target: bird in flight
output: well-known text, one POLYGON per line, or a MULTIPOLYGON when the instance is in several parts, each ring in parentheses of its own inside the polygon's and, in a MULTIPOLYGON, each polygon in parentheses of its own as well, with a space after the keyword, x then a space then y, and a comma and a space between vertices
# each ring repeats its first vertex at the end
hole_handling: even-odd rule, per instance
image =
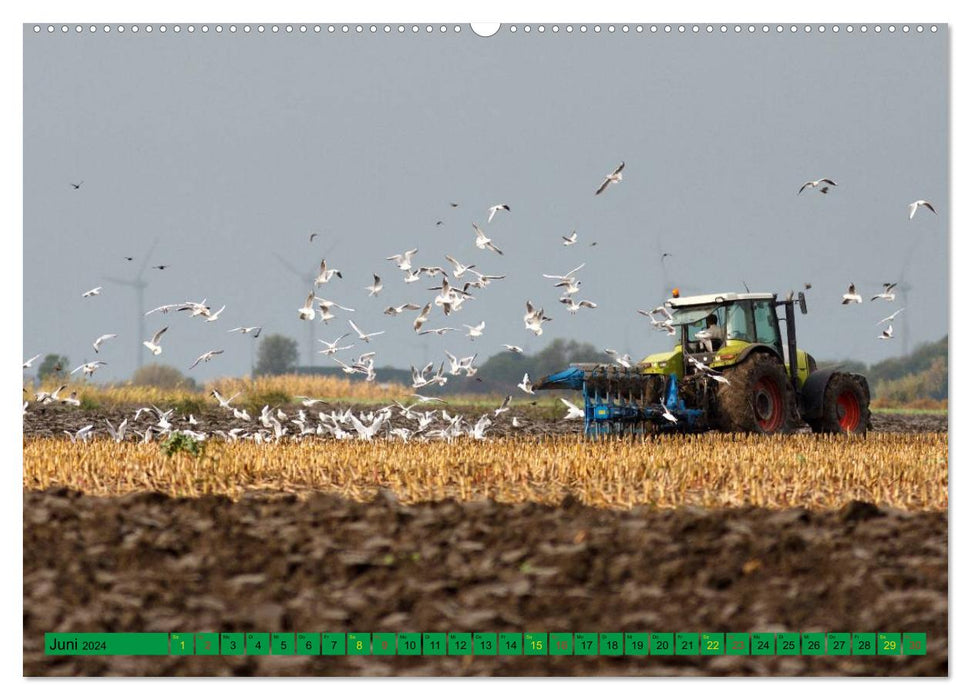
POLYGON ((468 330, 467 337, 473 340, 478 337, 482 336, 485 325, 485 321, 481 321, 477 326, 472 326, 467 324, 463 324, 468 330))
POLYGON ((315 232, 313 233, 311 233, 309 237, 309 242, 313 243, 312 242, 316 239, 315 238, 319 236, 319 234, 315 232))
POLYGON ((315 280, 315 286, 319 286, 328 282, 334 275, 342 279, 341 271, 336 269, 328 269, 327 264, 325 259, 322 259, 320 264, 319 273, 315 280))
POLYGON ((871 301, 874 301, 878 299, 883 299, 889 301, 893 301, 895 298, 894 288, 896 287, 896 283, 884 283, 884 291, 871 297, 871 301))
POLYGON ((893 327, 891 323, 887 328, 883 330, 880 336, 879 335, 877 339, 888 340, 893 338, 893 327))
POLYGON ((91 376, 99 367, 107 364, 106 362, 98 360, 93 362, 85 363, 72 370, 70 374, 73 374, 79 371, 83 371, 84 376, 91 376))
POLYGON ((129 262, 134 260, 135 259, 131 256, 124 256, 124 260, 129 261, 129 262))
POLYGON ((151 340, 143 341, 143 345, 151 351, 155 355, 161 355, 162 349, 159 343, 161 336, 166 332, 168 327, 163 327, 154 334, 151 340))
POLYGON ((558 300, 562 303, 567 306, 567 308, 572 314, 576 314, 576 312, 582 308, 589 308, 593 309, 597 308, 597 304, 588 300, 582 300, 578 302, 574 301, 571 296, 563 296, 558 300))
POLYGON ((511 352, 518 354, 522 354, 524 351, 522 347, 516 345, 504 344, 502 346, 511 352))
POLYGON ((412 267, 411 261, 413 256, 418 252, 418 248, 407 250, 403 253, 390 256, 385 259, 395 262, 399 269, 405 271, 410 271, 412 267))
POLYGON ((819 192, 823 194, 827 194, 830 187, 838 186, 836 182, 829 178, 822 178, 818 180, 810 181, 805 182, 800 188, 797 194, 801 194, 806 188, 814 189, 818 188, 819 192))
POLYGON ((70 186, 75 190, 79 190, 82 185, 83 185, 84 181, 82 180, 77 183, 70 183, 70 186))
POLYGON ((320 339, 317 340, 326 346, 326 348, 317 352, 327 355, 332 355, 339 351, 353 348, 353 345, 338 347, 338 343, 344 338, 351 334, 345 333, 332 342, 328 342, 320 339))
POLYGON ((851 303, 862 303, 862 299, 861 295, 857 294, 855 286, 852 282, 848 287, 848 291, 842 297, 842 304, 845 305, 851 303))
POLYGON ((151 269, 164 270, 171 266, 167 264, 163 264, 165 265, 152 266, 154 267, 151 269))
POLYGON ((567 407, 568 413, 564 418, 564 420, 584 419, 584 411, 568 400, 564 398, 560 398, 561 402, 567 407))
POLYGON ((314 320, 316 314, 313 306, 315 295, 313 291, 310 291, 303 307, 298 309, 299 319, 302 320, 314 320))
POLYGON ((874 325, 880 325, 884 323, 891 323, 896 316, 903 311, 906 307, 899 309, 889 316, 875 323, 874 325))
POLYGON ((503 254, 501 250, 492 243, 491 239, 488 238, 482 230, 475 222, 473 225, 476 235, 475 245, 480 249, 489 249, 501 255, 503 254))
POLYGON ((23 369, 27 369, 32 367, 33 362, 37 360, 41 356, 38 354, 23 362, 23 369))
POLYGON ((112 339, 117 337, 117 334, 105 334, 98 337, 93 343, 93 347, 96 353, 98 353, 100 348, 101 344, 108 340, 112 339))
POLYGON ((909 218, 913 219, 919 207, 924 207, 936 214, 937 213, 932 204, 925 200, 918 200, 909 204, 909 218))
POLYGON ((384 311, 385 315, 395 316, 401 313, 405 310, 420 310, 421 307, 411 302, 396 306, 389 306, 384 311))
POLYGON ((190 370, 202 362, 207 362, 215 356, 223 353, 223 350, 211 350, 204 353, 197 358, 189 367, 190 370))
POLYGON ((566 246, 574 245, 577 241, 577 234, 575 230, 573 230, 570 236, 560 236, 563 240, 563 245, 566 246))
POLYGON ((619 183, 622 181, 622 172, 625 166, 625 162, 622 162, 613 172, 605 176, 601 184, 595 192, 595 196, 602 193, 607 189, 609 185, 619 183))
POLYGON ((373 273, 372 274, 374 281, 372 285, 364 287, 369 291, 369 296, 377 296, 379 292, 383 289, 383 285, 379 276, 373 273))
POLYGON ((503 210, 510 213, 510 207, 506 204, 498 204, 488 208, 489 214, 488 218, 487 223, 491 223, 495 215, 499 210, 503 210))
POLYGON ((245 334, 253 333, 253 339, 258 338, 262 330, 262 326, 257 326, 255 327, 239 327, 232 329, 226 332, 237 332, 245 334))
POLYGON ((533 389, 532 384, 530 380, 527 371, 524 375, 522 381, 516 386, 526 393, 531 395, 535 393, 533 389))
POLYGON ((360 339, 369 344, 370 338, 384 333, 386 331, 380 331, 369 333, 364 333, 352 320, 348 320, 348 322, 351 327, 357 334, 360 339))
POLYGON ((102 288, 101 286, 94 288, 87 291, 82 294, 82 298, 86 298, 88 297, 100 295, 102 288))

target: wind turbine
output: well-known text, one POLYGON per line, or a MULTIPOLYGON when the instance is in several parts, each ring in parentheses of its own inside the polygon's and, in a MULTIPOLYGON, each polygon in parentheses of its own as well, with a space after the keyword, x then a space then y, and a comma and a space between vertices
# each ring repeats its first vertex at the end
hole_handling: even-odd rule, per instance
MULTIPOLYGON (((307 273, 302 272, 279 254, 275 252, 273 254, 284 267, 300 280, 303 290, 315 288, 314 283, 316 279, 319 268, 319 262, 315 262, 313 268, 307 273)), ((316 367, 316 357, 314 345, 314 337, 317 326, 312 322, 306 322, 307 332, 307 350, 308 356, 307 366, 312 367, 316 367)), ((334 248, 337 242, 333 242, 321 257, 326 258, 334 248)))
POLYGON ((144 291, 149 283, 143 279, 143 274, 156 247, 159 240, 157 236, 144 257, 141 265, 133 279, 123 279, 105 275, 104 279, 119 285, 135 289, 137 334, 134 340, 136 347, 135 361, 136 365, 136 370, 141 368, 143 359, 142 342, 146 338, 145 331, 145 316, 144 291))

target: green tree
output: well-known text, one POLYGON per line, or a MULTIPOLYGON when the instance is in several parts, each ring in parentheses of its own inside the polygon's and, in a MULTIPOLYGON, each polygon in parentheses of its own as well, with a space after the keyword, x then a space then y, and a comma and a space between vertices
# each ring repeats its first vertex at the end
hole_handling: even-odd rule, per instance
POLYGON ((70 370, 68 369, 69 361, 68 357, 55 354, 47 354, 42 361, 38 368, 37 372, 39 380, 42 381, 50 377, 66 377, 70 370))
POLYGON ((132 377, 132 384, 140 386, 150 386, 165 389, 197 389, 194 379, 185 377, 178 369, 171 366, 160 364, 149 364, 138 369, 132 377))
POLYGON ((276 375, 289 373, 295 370, 298 358, 298 345, 296 340, 279 334, 271 334, 262 340, 259 348, 257 363, 253 373, 257 375, 276 375))

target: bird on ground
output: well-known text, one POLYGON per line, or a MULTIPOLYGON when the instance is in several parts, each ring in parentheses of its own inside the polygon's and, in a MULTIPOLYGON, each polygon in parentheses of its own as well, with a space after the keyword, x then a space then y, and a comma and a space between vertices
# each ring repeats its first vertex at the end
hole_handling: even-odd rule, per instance
POLYGON ((383 289, 383 285, 380 277, 376 274, 372 273, 374 281, 372 285, 366 286, 365 289, 369 292, 369 296, 377 296, 379 292, 383 289))
POLYGON ((567 407, 568 411, 567 415, 563 419, 568 420, 583 419, 585 416, 584 411, 568 400, 564 398, 560 398, 560 401, 567 407))
POLYGON ((879 335, 877 339, 888 340, 893 338, 893 327, 891 323, 887 328, 883 330, 880 336, 879 335))
POLYGON ((336 275, 337 277, 342 279, 342 274, 340 270, 328 268, 325 259, 322 259, 320 265, 319 272, 315 280, 314 285, 319 286, 330 281, 331 278, 336 275))
POLYGON ((317 351, 321 354, 332 355, 339 351, 353 348, 353 345, 338 347, 338 343, 344 338, 351 334, 345 333, 332 342, 325 341, 320 339, 317 340, 327 347, 323 350, 317 351))
POLYGON ((253 333, 253 339, 258 338, 262 330, 262 326, 257 326, 253 327, 239 327, 229 330, 230 333, 237 332, 242 334, 246 334, 253 333))
POLYGON ((480 249, 488 249, 501 255, 503 254, 499 248, 495 246, 491 239, 489 239, 478 225, 473 222, 473 227, 475 231, 476 235, 475 245, 480 249))
POLYGON ((91 376, 98 368, 107 364, 106 362, 100 360, 82 364, 70 372, 72 375, 81 370, 85 376, 91 376))
POLYGON ((389 306, 384 310, 384 314, 394 316, 400 314, 405 310, 419 310, 421 307, 415 304, 409 302, 398 306, 389 306))
POLYGON ((576 230, 573 230, 570 236, 560 236, 564 240, 562 245, 567 246, 574 245, 577 241, 578 236, 577 235, 576 230))
POLYGON ((348 322, 351 327, 357 334, 360 340, 362 340, 367 343, 370 343, 370 338, 385 333, 385 331, 380 331, 369 333, 364 333, 352 320, 348 320, 348 322))
POLYGON ((522 381, 516 386, 526 393, 532 395, 535 393, 533 389, 532 384, 530 380, 527 371, 524 375, 522 381))
POLYGON ((497 204, 488 208, 489 214, 488 218, 487 223, 491 223, 495 215, 498 211, 503 210, 510 213, 510 207, 505 204, 497 204))
POLYGON ((225 351, 221 350, 211 350, 206 352, 201 355, 188 367, 189 371, 202 362, 208 363, 211 359, 217 355, 221 354, 225 351))
POLYGON ((313 306, 315 294, 312 290, 308 295, 308 296, 303 307, 298 309, 299 319, 302 320, 314 320, 316 313, 313 306))
POLYGON ((582 300, 578 302, 574 301, 571 296, 564 296, 559 299, 560 302, 567 306, 567 308, 571 313, 575 315, 577 311, 583 308, 590 308, 592 309, 597 308, 597 304, 588 300, 582 300))
POLYGON ((102 344, 108 340, 112 339, 117 337, 117 334, 105 334, 98 337, 92 344, 94 349, 96 353, 98 353, 102 344))
POLYGON ((75 191, 80 189, 84 182, 83 180, 82 180, 77 183, 69 183, 70 185, 75 191))
POLYGON ((852 282, 848 287, 848 291, 842 297, 841 304, 845 305, 851 303, 862 303, 862 299, 861 295, 857 294, 855 286, 852 282))
POLYGON ((457 279, 461 278, 464 273, 471 270, 477 266, 473 265, 464 265, 450 255, 445 255, 445 257, 453 266, 453 271, 452 276, 457 279))
POLYGON ((411 269, 412 267, 411 261, 413 256, 420 250, 416 248, 414 249, 405 251, 404 253, 385 258, 390 261, 394 261, 400 270, 407 271, 411 269))
POLYGON ((524 350, 521 346, 507 344, 503 344, 504 348, 514 353, 519 354, 524 354, 524 350))
POLYGON ((100 295, 102 288, 101 286, 94 288, 87 291, 82 294, 82 298, 86 298, 88 297, 100 295))
POLYGON ((884 323, 891 323, 896 316, 903 311, 906 307, 899 309, 886 318, 882 319, 873 325, 881 325, 884 323))
POLYGON ((883 299, 889 301, 895 300, 894 288, 896 287, 896 283, 883 283, 884 291, 871 297, 871 301, 874 301, 878 299, 883 299))
POLYGON ((468 329, 467 337, 473 340, 478 337, 482 336, 485 325, 485 321, 481 321, 477 326, 473 326, 466 324, 462 325, 468 329))
POLYGON ((27 369, 32 367, 33 363, 41 356, 38 354, 23 362, 23 369, 27 369))
POLYGON ((806 188, 814 189, 818 188, 819 192, 823 194, 828 193, 830 187, 838 186, 836 182, 829 178, 822 178, 818 180, 810 181, 805 182, 800 188, 797 194, 801 194, 806 188))
POLYGON ((919 207, 924 207, 936 214, 937 213, 932 204, 925 200, 918 200, 909 204, 909 219, 913 219, 919 207))
POLYGON ((601 184, 595 192, 595 196, 602 193, 607 189, 609 185, 619 183, 623 180, 622 173, 625 166, 623 161, 613 172, 605 176, 601 184))
POLYGON ((162 348, 160 345, 160 337, 167 331, 168 327, 163 327, 154 334, 151 340, 143 341, 143 345, 151 351, 153 355, 160 355, 162 352, 162 348))

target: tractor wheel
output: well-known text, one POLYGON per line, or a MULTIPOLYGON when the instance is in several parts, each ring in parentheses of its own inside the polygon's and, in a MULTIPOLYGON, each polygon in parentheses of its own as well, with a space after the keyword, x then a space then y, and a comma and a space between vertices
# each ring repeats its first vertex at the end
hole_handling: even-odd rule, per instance
POLYGON ((808 422, 814 433, 825 433, 866 434, 870 421, 869 398, 863 386, 851 376, 844 374, 836 374, 830 379, 823 397, 822 413, 819 419, 808 422))
POLYGON ((766 434, 777 433, 788 428, 795 409, 794 394, 783 365, 777 358, 765 353, 754 353, 740 364, 725 370, 723 374, 730 384, 720 384, 717 396, 718 426, 723 430, 735 432, 748 432, 766 434))

